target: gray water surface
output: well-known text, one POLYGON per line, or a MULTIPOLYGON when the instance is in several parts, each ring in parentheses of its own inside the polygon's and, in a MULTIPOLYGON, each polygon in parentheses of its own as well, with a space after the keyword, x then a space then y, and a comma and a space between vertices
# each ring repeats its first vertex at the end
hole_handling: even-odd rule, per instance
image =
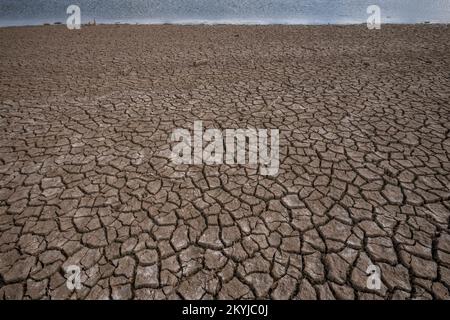
POLYGON ((272 0, 119 0, 0 0, 0 26, 25 25, 34 25, 59 22, 65 23, 67 17, 66 8, 73 3, 81 7, 82 24, 95 19, 97 23, 136 23, 153 24, 168 23, 191 24, 203 23, 214 24, 220 23, 237 24, 344 24, 365 23, 368 17, 366 10, 369 5, 378 5, 381 9, 382 23, 450 23, 450 0, 272 0))

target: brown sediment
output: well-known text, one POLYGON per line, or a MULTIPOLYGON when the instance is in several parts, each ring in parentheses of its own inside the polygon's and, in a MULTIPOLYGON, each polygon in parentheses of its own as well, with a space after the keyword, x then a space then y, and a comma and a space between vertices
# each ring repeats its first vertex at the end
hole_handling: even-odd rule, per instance
POLYGON ((0 28, 0 263, 0 298, 76 298, 151 299, 175 298, 374 299, 448 299, 450 286, 450 27, 443 25, 383 25, 381 30, 369 30, 364 26, 104 26, 70 30, 61 26, 0 28), (189 128, 199 119, 205 128, 271 128, 280 130, 280 168, 277 177, 261 176, 256 168, 244 165, 174 165, 167 156, 170 150, 170 136, 175 128, 189 128), (67 289, 64 270, 72 264, 82 267, 83 288, 73 292, 67 289), (378 291, 367 286, 367 267, 372 264, 380 268, 382 284, 378 291))

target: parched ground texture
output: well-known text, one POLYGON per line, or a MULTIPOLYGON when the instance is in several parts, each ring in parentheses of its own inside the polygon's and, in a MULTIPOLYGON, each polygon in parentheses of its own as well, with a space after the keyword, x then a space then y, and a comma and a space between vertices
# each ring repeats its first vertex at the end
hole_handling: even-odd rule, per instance
POLYGON ((364 26, 252 26, 94 26, 71 31, 62 26, 0 28, 0 299, 131 299, 262 299, 450 299, 450 26, 405 26, 369 30, 364 26), (262 176, 255 167, 240 165, 175 165, 167 158, 171 147, 170 136, 175 127, 192 129, 195 120, 202 120, 204 128, 272 128, 280 130, 280 170, 278 176, 262 176), (72 264, 82 267, 82 290, 71 291, 66 287, 65 269, 72 264), (367 268, 371 263, 380 267, 382 284, 380 291, 367 288, 367 268))

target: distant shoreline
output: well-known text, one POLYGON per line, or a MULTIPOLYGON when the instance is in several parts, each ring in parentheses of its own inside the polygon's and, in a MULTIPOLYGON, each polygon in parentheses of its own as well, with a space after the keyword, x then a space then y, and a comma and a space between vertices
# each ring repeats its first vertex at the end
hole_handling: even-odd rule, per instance
MULTIPOLYGON (((140 23, 124 22, 108 23, 98 22, 94 24, 84 23, 83 22, 82 27, 104 26, 113 26, 117 25, 128 26, 207 26, 211 27, 216 26, 288 26, 356 26, 365 25, 365 22, 343 23, 244 23, 223 23, 219 22, 213 23, 206 22, 202 23, 187 23, 168 22, 154 23, 140 23)), ((11 28, 40 27, 65 26, 65 23, 61 22, 55 22, 53 23, 32 24, 16 25, 10 25, 0 26, 0 29, 11 28)), ((427 25, 446 26, 450 25, 450 21, 445 23, 441 22, 423 21, 425 22, 408 23, 394 22, 384 23, 381 25, 401 25, 406 26, 411 25, 427 25)))

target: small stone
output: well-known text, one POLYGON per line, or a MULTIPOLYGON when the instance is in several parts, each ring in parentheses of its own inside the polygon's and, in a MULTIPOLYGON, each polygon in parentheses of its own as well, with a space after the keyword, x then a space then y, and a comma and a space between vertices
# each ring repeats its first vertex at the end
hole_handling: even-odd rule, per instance
POLYGON ((200 60, 198 60, 193 62, 193 64, 195 67, 199 66, 203 66, 208 64, 208 60, 204 59, 200 60))

